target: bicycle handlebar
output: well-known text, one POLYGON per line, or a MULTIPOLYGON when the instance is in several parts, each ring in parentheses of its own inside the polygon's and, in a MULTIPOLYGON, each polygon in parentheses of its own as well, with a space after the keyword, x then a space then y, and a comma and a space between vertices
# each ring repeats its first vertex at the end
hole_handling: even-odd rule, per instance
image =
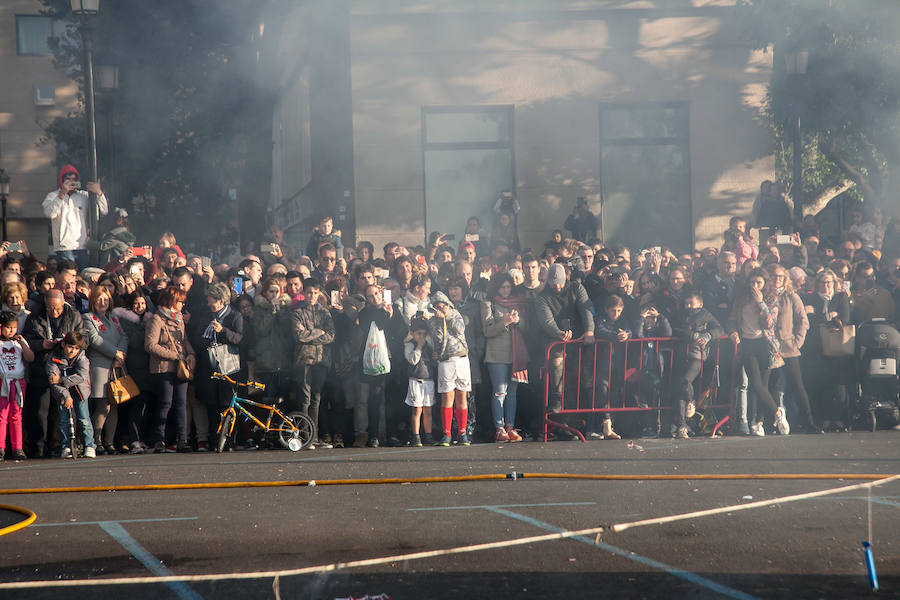
POLYGON ((259 383, 254 381, 242 382, 237 381, 233 379, 227 375, 221 373, 215 372, 210 376, 214 379, 223 380, 228 382, 234 385, 246 387, 253 387, 261 390, 265 390, 266 388, 265 384, 259 383))

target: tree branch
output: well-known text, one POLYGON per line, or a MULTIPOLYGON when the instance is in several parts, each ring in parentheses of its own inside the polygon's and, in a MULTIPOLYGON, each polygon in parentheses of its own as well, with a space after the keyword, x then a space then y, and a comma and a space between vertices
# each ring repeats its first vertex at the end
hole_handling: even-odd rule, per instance
POLYGON ((845 175, 859 187, 864 197, 871 200, 876 201, 878 195, 871 185, 867 178, 855 168, 837 151, 835 139, 829 136, 827 143, 820 143, 819 147, 822 152, 843 171, 845 175))

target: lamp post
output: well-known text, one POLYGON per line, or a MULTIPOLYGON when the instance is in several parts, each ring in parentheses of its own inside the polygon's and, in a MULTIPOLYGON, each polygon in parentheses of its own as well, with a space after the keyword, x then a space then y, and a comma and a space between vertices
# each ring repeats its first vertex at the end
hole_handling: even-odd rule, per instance
MULTIPOLYGON (((100 0, 71 0, 72 13, 81 20, 80 32, 82 37, 83 57, 84 87, 88 144, 88 170, 91 181, 97 182, 99 178, 98 171, 94 88, 93 65, 93 20, 99 12, 100 0)), ((95 240, 99 238, 99 217, 96 198, 91 194, 91 200, 89 220, 89 227, 95 240)))
POLYGON ((10 178, 5 169, 0 168, 0 203, 2 203, 2 241, 7 240, 7 201, 10 189, 10 178))
POLYGON ((791 80, 793 113, 792 123, 793 135, 793 160, 792 193, 794 208, 794 218, 798 223, 802 221, 803 216, 802 209, 803 194, 802 185, 802 141, 800 115, 800 78, 806 74, 809 52, 801 50, 792 50, 785 53, 785 70, 791 80))

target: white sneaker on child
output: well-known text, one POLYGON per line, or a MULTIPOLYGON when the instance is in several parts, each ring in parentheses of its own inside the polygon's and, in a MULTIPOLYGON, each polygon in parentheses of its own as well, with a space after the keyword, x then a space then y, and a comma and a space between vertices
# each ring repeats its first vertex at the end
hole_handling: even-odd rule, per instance
POLYGON ((67 447, 62 449, 61 458, 65 459, 69 459, 73 457, 72 452, 70 448, 67 447))
POLYGON ((790 426, 786 418, 785 411, 784 407, 780 407, 776 410, 775 417, 775 424, 777 432, 781 435, 790 435, 790 426))
POLYGON ((765 430, 762 422, 755 422, 750 425, 750 435, 752 436, 765 437, 765 430))
POLYGON ((692 418, 696 413, 696 407, 695 403, 692 399, 691 401, 687 402, 685 408, 685 418, 688 419, 692 418))

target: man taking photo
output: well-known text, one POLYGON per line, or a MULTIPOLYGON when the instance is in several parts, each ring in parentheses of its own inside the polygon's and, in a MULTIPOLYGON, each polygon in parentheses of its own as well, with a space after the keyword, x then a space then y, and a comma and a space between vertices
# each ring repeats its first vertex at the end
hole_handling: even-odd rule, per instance
POLYGON ((65 165, 61 170, 58 178, 59 188, 46 196, 42 203, 43 211, 46 217, 50 219, 53 241, 53 251, 62 258, 75 261, 80 269, 89 266, 87 244, 89 236, 88 221, 89 211, 91 210, 89 192, 95 194, 100 215, 106 215, 108 211, 108 202, 98 182, 87 182, 86 190, 80 189, 80 175, 73 165, 65 165))

